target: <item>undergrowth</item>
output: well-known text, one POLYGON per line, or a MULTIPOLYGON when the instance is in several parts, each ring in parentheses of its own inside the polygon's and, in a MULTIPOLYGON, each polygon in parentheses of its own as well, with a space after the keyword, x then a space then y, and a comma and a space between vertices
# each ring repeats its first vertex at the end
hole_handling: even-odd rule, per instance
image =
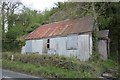
MULTIPOLYGON (((117 65, 114 61, 107 59, 109 60, 104 61, 104 60, 99 59, 96 61, 92 60, 92 59, 88 61, 83 62, 75 58, 67 57, 55 55, 47 55, 31 54, 25 54, 13 53, 15 54, 9 53, 3 53, 3 68, 25 73, 34 75, 42 77, 57 77, 61 78, 60 77, 64 78, 68 77, 67 78, 71 77, 70 78, 74 77, 72 78, 90 77, 88 78, 98 77, 102 74, 101 73, 105 71, 105 70, 112 69, 114 70, 115 68, 117 71, 118 67, 118 63, 117 65), (12 62, 11 59, 11 55, 14 55, 14 59, 12 62)), ((115 75, 117 75, 116 73, 115 75)))

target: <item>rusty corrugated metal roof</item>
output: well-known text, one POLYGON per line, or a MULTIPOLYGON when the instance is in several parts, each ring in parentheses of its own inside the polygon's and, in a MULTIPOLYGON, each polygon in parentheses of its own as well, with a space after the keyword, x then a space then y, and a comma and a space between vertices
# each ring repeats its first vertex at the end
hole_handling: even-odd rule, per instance
POLYGON ((39 27, 29 34, 27 36, 25 39, 29 40, 30 39, 37 39, 50 37, 57 36, 62 36, 70 34, 79 33, 87 32, 92 31, 93 23, 94 22, 92 17, 88 16, 86 17, 75 19, 69 19, 61 21, 48 24, 44 25, 43 25, 39 27))

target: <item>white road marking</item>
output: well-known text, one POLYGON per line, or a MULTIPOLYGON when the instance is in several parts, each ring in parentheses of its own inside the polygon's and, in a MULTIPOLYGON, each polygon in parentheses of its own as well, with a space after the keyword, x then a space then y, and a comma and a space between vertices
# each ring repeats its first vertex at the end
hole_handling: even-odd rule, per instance
POLYGON ((13 77, 3 76, 1 77, 4 78, 11 78, 13 77))

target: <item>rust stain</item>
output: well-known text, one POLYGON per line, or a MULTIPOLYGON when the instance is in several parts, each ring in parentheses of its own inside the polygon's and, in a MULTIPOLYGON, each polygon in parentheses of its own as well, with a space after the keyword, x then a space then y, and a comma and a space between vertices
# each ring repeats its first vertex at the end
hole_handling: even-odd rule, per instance
POLYGON ((32 32, 28 34, 25 38, 26 40, 37 39, 50 37, 55 36, 59 36, 71 34, 76 33, 80 33, 85 32, 92 31, 93 22, 94 22, 92 17, 88 16, 86 17, 74 19, 69 19, 61 21, 48 24, 44 25, 41 26, 36 29, 32 32))

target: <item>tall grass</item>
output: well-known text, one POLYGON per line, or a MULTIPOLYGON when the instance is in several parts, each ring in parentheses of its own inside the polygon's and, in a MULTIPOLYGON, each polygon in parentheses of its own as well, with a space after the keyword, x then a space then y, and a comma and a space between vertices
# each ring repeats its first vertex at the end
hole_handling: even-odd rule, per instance
POLYGON ((90 61, 82 62, 75 58, 68 58, 63 56, 53 55, 46 55, 32 54, 26 55, 28 54, 10 53, 3 53, 3 68, 14 70, 18 71, 28 73, 39 76, 48 77, 76 77, 74 78, 81 77, 99 77, 102 72, 106 70, 111 68, 112 69, 117 69, 118 67, 118 66, 114 61, 110 60, 105 61, 101 60, 97 61, 97 63, 93 61, 90 61), (11 63, 11 55, 14 55, 14 59, 11 63))
POLYGON ((37 66, 29 63, 25 63, 13 61, 12 62, 8 60, 3 60, 3 68, 6 69, 10 69, 14 71, 24 72, 25 73, 33 75, 40 77, 51 78, 49 77, 54 78, 78 78, 89 77, 93 77, 93 74, 87 73, 88 72, 73 71, 60 68, 59 68, 52 66, 37 66))

